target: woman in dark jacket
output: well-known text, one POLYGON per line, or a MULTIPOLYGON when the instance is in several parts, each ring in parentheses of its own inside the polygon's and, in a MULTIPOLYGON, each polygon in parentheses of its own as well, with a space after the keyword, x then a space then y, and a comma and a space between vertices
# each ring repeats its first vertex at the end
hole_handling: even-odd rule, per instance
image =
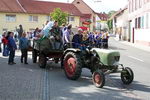
POLYGON ((15 41, 13 37, 14 37, 14 33, 12 32, 8 32, 6 39, 8 40, 8 44, 7 44, 9 52, 9 56, 8 63, 10 65, 17 64, 14 62, 15 52, 15 51, 17 48, 15 41))

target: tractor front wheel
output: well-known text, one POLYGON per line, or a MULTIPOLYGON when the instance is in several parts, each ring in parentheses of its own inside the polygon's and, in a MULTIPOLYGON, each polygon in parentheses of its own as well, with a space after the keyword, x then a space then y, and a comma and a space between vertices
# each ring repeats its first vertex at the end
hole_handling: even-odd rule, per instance
POLYGON ((81 57, 77 54, 79 53, 69 52, 67 54, 66 52, 64 59, 63 58, 63 63, 65 74, 66 75, 68 79, 75 80, 76 80, 81 76, 82 68, 82 64, 81 57))
POLYGON ((132 82, 134 78, 134 74, 132 70, 128 67, 127 67, 123 69, 121 73, 121 79, 124 84, 128 85, 128 84, 132 83, 132 82))
POLYGON ((96 70, 98 71, 93 72, 92 79, 93 80, 93 84, 98 88, 102 88, 104 86, 105 82, 105 77, 104 73, 100 70, 96 70))

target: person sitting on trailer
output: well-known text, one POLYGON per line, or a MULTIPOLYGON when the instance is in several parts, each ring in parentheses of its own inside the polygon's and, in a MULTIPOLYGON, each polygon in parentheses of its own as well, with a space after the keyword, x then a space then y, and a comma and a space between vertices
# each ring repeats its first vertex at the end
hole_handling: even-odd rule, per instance
POLYGON ((72 25, 69 25, 65 31, 64 31, 62 40, 63 40, 64 49, 68 49, 67 48, 72 46, 70 44, 71 42, 70 38, 72 25))
POLYGON ((58 25, 58 21, 55 21, 53 26, 52 27, 51 31, 50 29, 51 34, 50 38, 52 46, 52 49, 61 49, 62 45, 61 31, 59 26, 58 25))

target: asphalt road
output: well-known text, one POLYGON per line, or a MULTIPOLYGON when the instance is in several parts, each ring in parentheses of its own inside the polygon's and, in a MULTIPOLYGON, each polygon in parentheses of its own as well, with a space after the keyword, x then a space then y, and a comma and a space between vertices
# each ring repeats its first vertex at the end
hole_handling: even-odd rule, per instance
POLYGON ((109 43, 110 49, 112 49, 119 50, 121 54, 121 58, 120 63, 123 63, 124 65, 133 69, 135 77, 133 83, 130 85, 125 85, 121 82, 120 78, 120 74, 116 74, 108 75, 106 77, 106 82, 105 86, 101 89, 97 88, 92 84, 91 75, 90 71, 87 69, 83 69, 81 78, 80 79, 76 81, 68 80, 65 75, 63 71, 63 70, 60 69, 60 64, 55 64, 52 62, 48 62, 48 69, 40 69, 37 64, 33 64, 31 58, 31 52, 29 55, 29 65, 25 65, 20 63, 20 52, 17 52, 15 60, 17 64, 11 66, 7 64, 7 57, 2 57, 0 53, 0 100, 150 100, 150 59, 150 52, 143 51, 139 49, 123 44, 114 40, 115 39, 110 39, 109 43))

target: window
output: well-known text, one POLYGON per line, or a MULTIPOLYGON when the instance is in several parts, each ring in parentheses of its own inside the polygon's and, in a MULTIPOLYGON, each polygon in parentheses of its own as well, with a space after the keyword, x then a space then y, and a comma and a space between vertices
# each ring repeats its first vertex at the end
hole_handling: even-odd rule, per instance
POLYGON ((138 17, 138 28, 141 28, 141 17, 138 17))
POLYGON ((137 29, 137 17, 135 20, 135 29, 137 29))
POLYGON ((147 13, 146 16, 146 28, 149 28, 149 13, 147 13))
POLYGON ((34 16, 30 15, 29 17, 29 21, 32 22, 38 22, 38 16, 34 16))
POLYGON ((75 21, 74 17, 69 17, 69 21, 75 21))
POLYGON ((142 16, 141 21, 141 28, 144 28, 144 16, 142 16))
POLYGON ((141 2, 142 4, 141 0, 139 0, 139 8, 141 8, 141 2))
POLYGON ((48 21, 52 21, 51 17, 50 16, 46 16, 46 20, 48 21))
POLYGON ((137 10, 137 0, 135 0, 135 10, 137 10))
POLYGON ((80 4, 80 2, 77 2, 77 4, 80 4))
POLYGON ((6 15, 6 21, 9 22, 15 22, 16 20, 16 15, 6 15))
POLYGON ((9 30, 7 28, 3 28, 2 30, 3 32, 7 32, 9 30))

